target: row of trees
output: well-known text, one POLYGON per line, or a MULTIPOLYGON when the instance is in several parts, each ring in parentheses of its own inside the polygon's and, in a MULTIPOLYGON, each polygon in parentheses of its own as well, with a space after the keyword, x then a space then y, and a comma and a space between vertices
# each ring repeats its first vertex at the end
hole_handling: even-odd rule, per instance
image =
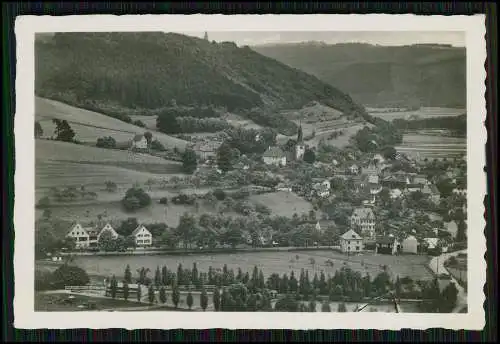
MULTIPOLYGON (((67 120, 62 120, 55 118, 51 121, 56 125, 54 132, 55 136, 54 139, 59 141, 70 142, 74 142, 75 132, 71 127, 67 120)), ((43 136, 44 132, 42 127, 39 121, 35 121, 34 128, 34 132, 35 138, 39 138, 43 136)))

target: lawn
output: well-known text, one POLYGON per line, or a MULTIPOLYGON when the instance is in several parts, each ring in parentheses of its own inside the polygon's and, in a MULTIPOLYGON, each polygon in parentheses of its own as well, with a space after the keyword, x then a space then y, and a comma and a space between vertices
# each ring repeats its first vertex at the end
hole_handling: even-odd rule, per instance
POLYGON ((221 269, 225 264, 236 272, 239 267, 245 272, 252 273, 254 266, 258 266, 267 278, 270 274, 275 273, 282 275, 294 271, 295 275, 299 276, 301 269, 308 270, 311 279, 322 271, 333 276, 335 272, 345 266, 363 274, 368 273, 373 277, 383 271, 382 265, 387 265, 389 271, 393 276, 408 277, 415 279, 429 279, 433 276, 426 266, 429 259, 425 256, 398 256, 378 255, 367 253, 361 256, 349 257, 338 252, 323 250, 325 251, 275 252, 251 252, 239 253, 172 256, 167 255, 131 256, 95 256, 75 257, 75 263, 85 269, 91 275, 109 276, 111 275, 122 276, 126 265, 129 264, 135 279, 136 271, 142 267, 151 269, 149 276, 153 278, 156 267, 165 265, 171 270, 175 270, 180 262, 185 267, 191 268, 195 261, 200 272, 207 272, 211 265, 214 269, 221 269), (332 260, 335 266, 331 267, 326 265, 327 260, 332 260), (314 266, 310 263, 311 257, 315 262, 314 266))
POLYGON ((367 109, 372 116, 381 118, 385 120, 391 121, 395 119, 406 119, 406 120, 414 118, 425 119, 423 118, 441 117, 458 116, 463 114, 467 111, 464 109, 446 108, 432 107, 427 108, 422 108, 418 110, 412 111, 388 112, 378 112, 384 109, 373 109, 376 111, 369 111, 372 109, 367 109))
POLYGON ((312 206, 308 201, 291 192, 279 191, 281 192, 267 193, 258 195, 254 195, 250 196, 250 201, 263 204, 271 209, 272 214, 280 216, 292 217, 295 212, 299 215, 303 213, 307 213, 314 208, 312 206))
MULTIPOLYGON (((36 120, 43 120, 45 126, 44 131, 44 136, 52 136, 53 128, 48 127, 47 121, 56 118, 63 120, 67 120, 71 126, 75 125, 76 139, 78 139, 82 136, 81 140, 95 141, 102 136, 113 136, 117 135, 116 140, 126 139, 131 140, 135 134, 139 134, 144 133, 145 129, 116 119, 99 113, 78 108, 57 101, 36 97, 35 100, 35 116, 36 120), (121 135, 116 133, 121 131, 121 135)), ((153 138, 157 139, 166 147, 184 149, 187 144, 187 142, 153 130, 148 130, 153 133, 153 138)))
POLYGON ((153 130, 157 129, 156 128, 156 122, 157 116, 147 116, 137 115, 133 115, 129 117, 131 117, 133 122, 134 121, 139 120, 145 124, 146 128, 153 130))
POLYGON ((466 144, 466 138, 449 137, 436 135, 416 134, 404 134, 402 144, 395 148, 400 152, 414 156, 418 155, 422 158, 430 158, 451 157, 465 154, 467 149, 466 144))

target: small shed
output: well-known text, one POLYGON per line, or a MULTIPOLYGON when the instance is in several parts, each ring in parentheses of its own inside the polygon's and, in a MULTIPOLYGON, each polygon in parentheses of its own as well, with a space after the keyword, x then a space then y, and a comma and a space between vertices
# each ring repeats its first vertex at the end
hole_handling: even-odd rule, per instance
POLYGON ((417 254, 418 244, 418 240, 412 235, 410 235, 402 241, 402 251, 405 253, 417 254))

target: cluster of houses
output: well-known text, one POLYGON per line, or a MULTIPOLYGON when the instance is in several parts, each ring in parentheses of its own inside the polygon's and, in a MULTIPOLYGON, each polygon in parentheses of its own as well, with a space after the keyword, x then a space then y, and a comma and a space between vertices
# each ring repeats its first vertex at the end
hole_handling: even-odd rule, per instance
MULTIPOLYGON (((116 240, 120 236, 112 226, 108 223, 101 227, 99 226, 94 226, 84 227, 79 223, 75 223, 71 228, 67 235, 67 237, 74 239, 76 249, 96 249, 103 234, 107 232, 110 233, 112 239, 116 240)), ((134 239, 136 247, 147 247, 152 245, 152 234, 144 225, 140 225, 130 234, 134 239)))
POLYGON ((263 157, 263 162, 268 165, 273 165, 282 167, 286 165, 288 161, 299 161, 303 159, 306 150, 306 146, 304 142, 303 137, 302 127, 299 126, 298 130, 296 143, 291 151, 286 152, 279 147, 275 146, 271 146, 264 152, 263 157))

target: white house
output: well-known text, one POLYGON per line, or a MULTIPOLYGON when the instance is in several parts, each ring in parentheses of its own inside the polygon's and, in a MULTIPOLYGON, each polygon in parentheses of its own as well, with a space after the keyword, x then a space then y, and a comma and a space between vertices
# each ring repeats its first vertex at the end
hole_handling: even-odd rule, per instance
POLYGON ((321 219, 323 220, 318 220, 315 226, 315 228, 318 232, 322 233, 326 230, 335 228, 336 226, 335 222, 332 220, 326 220, 321 219))
POLYGON ((208 141, 210 142, 203 142, 198 144, 193 147, 193 149, 197 155, 198 156, 204 161, 211 159, 213 159, 216 157, 218 148, 220 147, 222 143, 220 142, 212 141, 208 141))
POLYGON ((132 148, 141 149, 147 149, 148 147, 148 142, 144 134, 138 134, 136 135, 135 135, 132 141, 132 148))
POLYGON ((101 229, 97 237, 97 241, 99 241, 101 236, 106 232, 110 232, 111 236, 113 239, 117 239, 119 235, 112 226, 108 223, 101 229))
POLYGON ((67 233, 67 237, 73 238, 75 241, 75 246, 77 249, 88 248, 89 246, 89 235, 88 230, 92 228, 85 228, 80 225, 82 224, 76 223, 70 230, 68 234, 67 233))
POLYGON ((379 183, 379 176, 376 174, 370 174, 368 177, 368 183, 377 184, 379 183))
POLYGON ((269 147, 267 151, 263 154, 263 159, 264 163, 269 165, 284 166, 286 165, 286 154, 278 147, 269 147))
POLYGON ((317 183, 313 185, 313 189, 317 196, 325 198, 330 196, 330 188, 328 187, 329 183, 327 184, 323 182, 324 183, 317 183))
POLYGON ((375 232, 375 217, 373 212, 371 208, 356 208, 351 216, 350 220, 351 224, 351 228, 360 227, 362 235, 367 235, 374 238, 375 232))
POLYGON ((361 236, 351 229, 345 233, 340 237, 340 241, 341 251, 344 253, 357 252, 362 252, 363 250, 363 240, 361 236))
POLYGON ((385 162, 385 158, 380 154, 375 154, 373 158, 373 159, 376 163, 380 164, 385 162))
POLYGON ((402 251, 405 253, 411 253, 416 254, 418 251, 418 240, 412 235, 410 235, 402 241, 401 246, 402 244, 402 251))
POLYGON ((295 146, 295 159, 298 161, 303 159, 305 152, 305 148, 306 150, 305 144, 302 142, 298 142, 295 146))
POLYGON ((136 246, 141 247, 147 246, 151 246, 152 244, 152 235, 150 231, 145 227, 143 225, 139 225, 131 234, 135 239, 136 246))

